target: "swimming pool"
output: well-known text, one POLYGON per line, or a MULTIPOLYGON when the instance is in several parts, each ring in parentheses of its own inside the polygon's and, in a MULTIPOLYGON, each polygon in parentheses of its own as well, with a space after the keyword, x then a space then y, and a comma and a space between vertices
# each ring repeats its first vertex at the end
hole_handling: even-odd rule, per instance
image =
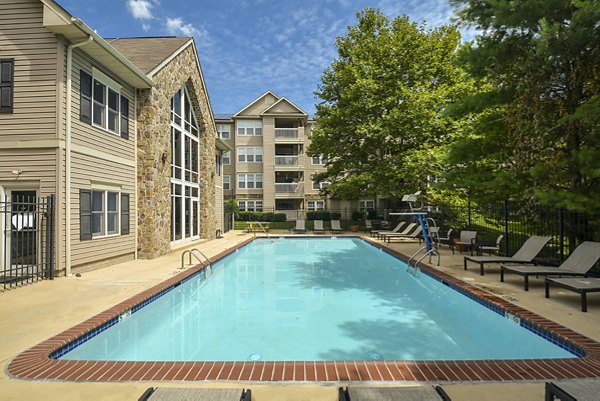
POLYGON ((208 275, 204 272, 191 277, 133 313, 122 314, 117 323, 75 346, 61 350, 53 357, 70 360, 154 361, 226 361, 437 360, 486 360, 574 358, 572 353, 523 327, 503 311, 488 308, 429 275, 421 273, 415 277, 407 272, 404 262, 358 238, 289 238, 256 240, 214 264, 208 275))

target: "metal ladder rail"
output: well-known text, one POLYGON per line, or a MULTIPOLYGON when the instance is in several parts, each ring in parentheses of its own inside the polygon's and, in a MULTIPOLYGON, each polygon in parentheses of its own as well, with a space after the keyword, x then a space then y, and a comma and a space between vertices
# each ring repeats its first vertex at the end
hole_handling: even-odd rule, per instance
MULTIPOLYGON (((271 239, 271 238, 265 229, 261 222, 258 221, 253 223, 258 224, 259 228, 260 227, 262 231, 266 236, 267 238, 271 239)), ((254 234, 254 237, 256 237, 256 230, 253 230, 254 234)))
POLYGON ((192 255, 199 262, 203 264, 206 263, 196 254, 198 253, 203 257, 208 264, 209 267, 212 267, 212 263, 211 261, 203 252, 196 248, 192 248, 187 250, 182 253, 181 260, 181 268, 182 270, 185 266, 185 255, 188 254, 189 256, 189 265, 193 264, 192 263, 192 255))

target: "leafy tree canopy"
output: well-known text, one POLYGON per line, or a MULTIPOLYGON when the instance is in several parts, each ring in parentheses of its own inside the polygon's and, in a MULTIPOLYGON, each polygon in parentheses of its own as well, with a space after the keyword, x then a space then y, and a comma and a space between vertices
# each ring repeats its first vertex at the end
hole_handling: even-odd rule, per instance
POLYGON ((447 110, 452 116, 462 116, 465 123, 463 136, 450 146, 442 164, 447 168, 446 187, 462 188, 473 198, 481 200, 509 198, 535 200, 556 206, 600 212, 600 1, 589 0, 451 0, 459 9, 458 14, 463 23, 474 26, 482 32, 475 42, 461 49, 460 56, 463 66, 477 82, 478 92, 465 97, 447 110))
POLYGON ((368 8, 357 13, 358 23, 349 27, 345 35, 337 38, 338 57, 323 73, 317 94, 320 100, 316 107, 316 122, 308 151, 309 155, 322 155, 328 160, 326 172, 317 175, 314 180, 331 182, 326 191, 334 197, 353 198, 368 194, 399 195, 423 186, 427 175, 435 170, 436 148, 452 139, 458 132, 457 123, 452 119, 442 115, 442 110, 470 88, 455 61, 456 50, 460 42, 460 35, 455 27, 445 26, 434 29, 410 21, 406 16, 389 19, 377 10, 368 8))

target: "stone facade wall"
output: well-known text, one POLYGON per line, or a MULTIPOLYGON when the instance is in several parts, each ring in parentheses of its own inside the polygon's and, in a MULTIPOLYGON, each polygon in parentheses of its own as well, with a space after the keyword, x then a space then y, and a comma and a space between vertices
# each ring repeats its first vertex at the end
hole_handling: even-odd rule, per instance
POLYGON ((171 98, 182 86, 186 85, 198 121, 200 133, 199 143, 200 177, 200 238, 214 239, 217 225, 215 202, 215 161, 216 151, 215 142, 216 134, 213 117, 210 111, 206 89, 203 84, 195 53, 194 47, 190 45, 153 77, 155 84, 154 88, 138 91, 138 106, 137 111, 138 133, 138 257, 143 258, 154 258, 170 252, 171 222, 171 195, 170 191, 171 137, 170 129, 171 109, 171 98))

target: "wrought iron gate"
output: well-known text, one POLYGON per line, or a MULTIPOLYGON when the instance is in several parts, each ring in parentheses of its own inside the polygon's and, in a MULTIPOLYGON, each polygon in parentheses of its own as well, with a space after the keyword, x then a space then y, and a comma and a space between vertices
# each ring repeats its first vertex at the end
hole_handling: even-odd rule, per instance
POLYGON ((224 225, 223 223, 224 228, 224 232, 226 232, 230 231, 233 227, 233 210, 231 206, 226 205, 224 209, 224 225))
POLYGON ((2 229, 0 237, 0 262, 2 266, 0 273, 0 282, 5 288, 17 286, 41 280, 54 278, 54 252, 55 234, 54 230, 55 210, 55 195, 40 198, 36 197, 34 191, 14 191, 11 195, 7 195, 0 199, 0 225, 2 229))

